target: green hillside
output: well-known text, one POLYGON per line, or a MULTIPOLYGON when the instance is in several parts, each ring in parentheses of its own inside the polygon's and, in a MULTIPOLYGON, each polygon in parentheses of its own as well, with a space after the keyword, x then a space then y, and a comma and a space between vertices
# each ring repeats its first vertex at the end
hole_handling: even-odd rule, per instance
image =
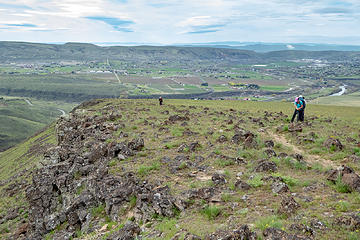
POLYGON ((25 98, 7 97, 3 97, 0 101, 0 151, 2 151, 17 144, 45 127, 61 115, 63 113, 58 109, 65 109, 62 111, 69 111, 75 105, 58 102, 47 102, 25 98))
POLYGON ((120 236, 148 239, 218 239, 231 236, 235 239, 335 239, 360 239, 360 187, 359 183, 360 161, 360 112, 358 107, 342 107, 307 104, 305 123, 289 124, 289 118, 293 110, 290 103, 280 102, 166 100, 162 107, 154 100, 103 99, 86 102, 75 108, 69 116, 52 124, 45 130, 17 146, 0 154, 0 233, 2 238, 29 239, 114 239, 120 236))

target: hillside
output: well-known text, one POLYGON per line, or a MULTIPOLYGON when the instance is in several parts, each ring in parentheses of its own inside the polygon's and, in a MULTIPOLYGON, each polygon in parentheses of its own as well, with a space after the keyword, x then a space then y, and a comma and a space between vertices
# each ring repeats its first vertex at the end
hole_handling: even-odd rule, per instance
POLYGON ((23 141, 30 136, 34 135, 37 132, 44 128, 49 124, 62 115, 62 111, 70 111, 74 104, 69 104, 57 102, 46 102, 34 99, 15 97, 0 97, 0 151, 3 151, 23 141))
POLYGON ((47 44, 20 42, 0 42, 0 63, 37 62, 76 61, 88 62, 89 61, 102 61, 108 58, 113 60, 132 61, 138 62, 139 61, 164 61, 189 62, 206 61, 211 62, 220 61, 242 63, 261 63, 273 61, 282 61, 290 59, 294 59, 315 58, 331 60, 351 60, 355 58, 359 59, 360 53, 355 51, 301 51, 293 50, 275 51, 263 53, 257 53, 250 50, 246 50, 226 48, 202 47, 158 46, 133 46, 135 47, 119 46, 103 47, 86 43, 47 44))
POLYGON ((261 102, 166 100, 162 107, 154 100, 136 100, 106 99, 87 102, 75 108, 69 116, 62 118, 42 132, 23 143, 0 154, 0 237, 7 239, 131 239, 136 237, 146 239, 359 239, 360 221, 360 176, 360 113, 359 108, 315 105, 308 104, 306 111, 306 121, 302 124, 289 124, 289 115, 293 113, 289 103, 261 102))

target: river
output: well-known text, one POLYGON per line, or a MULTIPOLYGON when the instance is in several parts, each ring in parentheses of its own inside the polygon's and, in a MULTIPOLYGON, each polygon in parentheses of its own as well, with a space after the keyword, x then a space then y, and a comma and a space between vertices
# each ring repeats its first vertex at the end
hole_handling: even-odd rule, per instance
POLYGON ((342 90, 339 92, 335 93, 329 96, 339 96, 343 95, 346 91, 346 86, 348 85, 345 85, 338 87, 342 90))

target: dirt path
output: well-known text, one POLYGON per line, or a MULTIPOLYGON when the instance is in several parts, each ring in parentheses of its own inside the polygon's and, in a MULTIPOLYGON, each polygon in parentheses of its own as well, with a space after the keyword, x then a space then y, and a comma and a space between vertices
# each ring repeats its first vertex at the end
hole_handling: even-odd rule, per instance
POLYGON ((280 143, 283 145, 292 149, 293 151, 294 152, 302 155, 307 157, 306 158, 305 161, 312 164, 317 163, 319 163, 326 167, 329 166, 333 167, 331 168, 336 168, 340 166, 336 165, 333 161, 321 158, 321 156, 317 155, 308 154, 307 152, 299 148, 291 143, 283 136, 272 132, 268 132, 268 133, 275 143, 276 142, 280 143))

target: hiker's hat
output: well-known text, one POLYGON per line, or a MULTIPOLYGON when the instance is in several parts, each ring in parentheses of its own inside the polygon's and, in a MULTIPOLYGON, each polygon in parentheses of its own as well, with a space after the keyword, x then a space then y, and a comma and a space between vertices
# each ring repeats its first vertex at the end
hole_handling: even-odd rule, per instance
POLYGON ((296 97, 295 100, 296 103, 299 99, 299 97, 296 97))
POLYGON ((299 95, 299 98, 303 98, 303 96, 301 95, 299 95))

